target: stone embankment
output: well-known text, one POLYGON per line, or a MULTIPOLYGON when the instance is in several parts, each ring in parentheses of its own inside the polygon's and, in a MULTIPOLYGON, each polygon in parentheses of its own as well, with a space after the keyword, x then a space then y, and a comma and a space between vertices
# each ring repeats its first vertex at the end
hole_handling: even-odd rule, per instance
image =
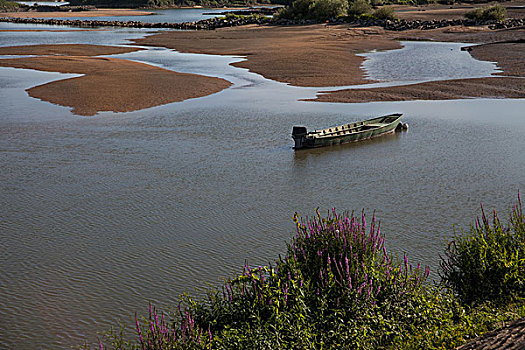
POLYGON ((384 21, 382 25, 386 30, 401 31, 413 29, 418 29, 425 30, 453 26, 484 26, 488 25, 490 29, 498 29, 518 27, 525 26, 525 18, 511 18, 503 21, 497 21, 493 20, 489 21, 483 21, 468 19, 437 20, 432 20, 428 21, 418 20, 411 21, 403 20, 392 21, 388 20, 384 21))
MULTIPOLYGON (((403 20, 390 20, 368 18, 364 19, 359 19, 351 22, 347 22, 341 19, 330 22, 333 23, 339 24, 346 23, 361 27, 368 27, 377 26, 382 27, 387 30, 398 31, 412 30, 413 29, 426 30, 452 26, 484 26, 488 25, 490 29, 501 29, 525 26, 525 18, 515 18, 507 19, 504 21, 480 21, 468 19, 438 20, 415 20, 411 21, 402 19, 403 20)), ((319 23, 313 20, 298 20, 280 19, 272 22, 279 25, 305 25, 319 23)))
MULTIPOLYGON (((303 25, 320 23, 312 20, 293 20, 283 19, 275 20, 269 17, 257 16, 242 16, 238 17, 223 18, 217 17, 196 22, 174 23, 152 23, 137 21, 114 21, 92 20, 49 19, 37 18, 0 18, 0 22, 58 25, 81 27, 102 27, 106 26, 113 27, 148 28, 163 28, 185 30, 212 30, 223 27, 232 27, 250 24, 297 25, 303 25)), ((379 26, 391 31, 401 31, 415 29, 426 30, 452 26, 487 26, 491 29, 499 29, 521 27, 525 27, 525 18, 512 18, 504 21, 479 21, 467 19, 439 20, 416 20, 412 21, 400 20, 364 19, 353 21, 348 24, 364 27, 379 26)), ((336 20, 329 23, 338 24, 347 23, 342 20, 336 20)))
POLYGON ((221 18, 217 17, 196 22, 174 23, 165 22, 161 23, 152 23, 137 21, 116 21, 94 20, 79 20, 36 18, 0 18, 0 22, 5 22, 31 24, 36 24, 59 25, 81 27, 118 27, 141 28, 161 28, 187 30, 211 30, 223 27, 230 27, 251 24, 263 24, 271 22, 271 18, 259 16, 245 16, 247 17, 227 18, 221 18))

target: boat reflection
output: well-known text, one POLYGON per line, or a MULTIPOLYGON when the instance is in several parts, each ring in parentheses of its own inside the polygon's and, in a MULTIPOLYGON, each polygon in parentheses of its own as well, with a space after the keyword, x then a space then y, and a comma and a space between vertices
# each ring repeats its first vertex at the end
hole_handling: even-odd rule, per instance
POLYGON ((384 135, 380 137, 370 139, 357 142, 333 145, 324 147, 314 148, 307 148, 299 149, 294 151, 294 161, 300 161, 313 157, 323 156, 329 154, 338 154, 344 152, 348 152, 354 150, 370 147, 382 145, 394 142, 403 136, 406 132, 396 132, 390 134, 384 135))

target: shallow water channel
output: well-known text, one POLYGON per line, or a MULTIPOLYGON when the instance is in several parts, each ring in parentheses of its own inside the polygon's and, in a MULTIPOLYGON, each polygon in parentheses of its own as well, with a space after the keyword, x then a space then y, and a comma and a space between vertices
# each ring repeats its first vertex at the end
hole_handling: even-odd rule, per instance
MULTIPOLYGON (((240 270, 246 258, 251 265, 267 264, 285 251, 285 244, 294 236, 293 214, 313 215, 315 208, 376 212, 389 249, 407 254, 412 262, 430 265, 435 277, 445 238, 452 234, 454 225, 468 227, 479 211, 479 204, 505 212, 525 186, 525 100, 488 99, 340 104, 303 102, 299 99, 313 97, 318 89, 289 87, 227 64, 240 58, 182 54, 159 48, 117 56, 164 66, 169 69, 223 77, 235 83, 232 88, 210 96, 129 113, 102 113, 89 118, 72 115, 70 109, 27 97, 26 88, 71 75, 0 68, 0 198, 2 211, 0 217, 0 349, 59 348, 96 341, 96 333, 116 324, 118 318, 132 325, 134 313, 145 314, 149 300, 164 310, 174 306, 179 293, 203 294, 207 284, 216 285, 240 270), (395 112, 404 113, 404 121, 410 125, 410 131, 357 144, 294 152, 290 135, 292 125, 301 124, 313 129, 395 112)), ((401 80, 413 81, 449 78, 448 71, 460 72, 459 76, 488 75, 496 69, 494 65, 473 60, 465 51, 458 54, 459 45, 425 43, 425 55, 449 52, 453 57, 444 69, 422 69, 432 75, 412 74, 408 80, 401 64, 364 63, 370 75, 396 85, 401 80), (393 65, 397 70, 385 71, 393 65)), ((144 35, 143 31, 119 30, 102 32, 2 33, 1 46, 55 42, 121 44, 124 39, 144 35)), ((406 52, 394 49, 390 62, 406 52)), ((410 55, 399 60, 413 66, 410 55)), ((416 43, 404 46, 418 51, 416 43)))

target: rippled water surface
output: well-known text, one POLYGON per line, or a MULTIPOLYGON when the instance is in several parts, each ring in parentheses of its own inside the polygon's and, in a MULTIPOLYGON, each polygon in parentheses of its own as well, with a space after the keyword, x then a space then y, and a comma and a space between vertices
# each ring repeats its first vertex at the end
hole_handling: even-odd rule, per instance
MULTIPOLYGON (((525 102, 521 100, 468 100, 390 103, 340 104, 302 102, 298 99, 313 97, 316 89, 293 88, 227 65, 240 58, 181 54, 162 49, 117 56, 147 62, 171 69, 223 77, 235 83, 232 88, 214 95, 130 113, 104 113, 88 118, 72 115, 70 109, 27 97, 26 88, 72 75, 0 68, 0 202, 2 210, 0 217, 0 349, 58 349, 96 340, 96 333, 116 324, 118 317, 131 325, 135 311, 146 313, 148 300, 162 308, 173 307, 180 292, 203 293, 205 283, 216 285, 238 271, 246 258, 253 266, 274 260, 294 234, 293 212, 311 216, 315 208, 376 211, 391 250, 408 253, 412 261, 430 265, 435 273, 445 237, 451 235, 454 225, 467 226, 477 215, 480 202, 504 212, 525 186, 525 102), (298 123, 314 129, 393 112, 403 112, 410 131, 362 143, 297 152, 292 149, 291 128, 298 123)), ((0 45, 51 42, 49 38, 2 33, 0 45)), ((103 43, 122 44, 125 38, 144 34, 137 31, 107 31, 99 37, 103 43)), ((82 32, 57 37, 59 42, 97 42, 96 33, 82 32)))

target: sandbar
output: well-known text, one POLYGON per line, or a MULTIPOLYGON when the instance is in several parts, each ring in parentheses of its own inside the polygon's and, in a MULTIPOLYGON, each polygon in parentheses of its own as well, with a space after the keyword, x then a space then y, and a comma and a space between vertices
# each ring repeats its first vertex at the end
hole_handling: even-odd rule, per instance
MULTIPOLYGON (((471 42, 487 40, 488 44, 483 44, 472 46, 467 49, 474 58, 486 61, 495 62, 502 71, 491 77, 471 79, 462 79, 438 81, 402 86, 367 89, 347 89, 331 92, 322 92, 312 101, 325 102, 356 103, 378 101, 436 100, 475 98, 525 98, 525 43, 519 38, 525 38, 525 29, 513 29, 496 31, 476 30, 470 30, 463 28, 465 30, 452 32, 443 29, 426 33, 428 38, 446 41, 471 42)), ((422 38, 423 31, 415 31, 407 34, 412 34, 412 38, 422 38)))
POLYGON ((379 101, 398 101, 421 100, 442 100, 459 99, 482 98, 525 98, 525 82, 523 78, 490 77, 488 78, 462 79, 428 82, 416 84, 383 88, 357 89, 348 89, 332 92, 319 94, 314 101, 323 102, 356 103, 379 101))
POLYGON ((191 74, 180 73, 141 63, 116 58, 81 56, 43 56, 0 60, 0 66, 30 69, 57 72, 83 74, 79 77, 56 81, 28 89, 27 91, 30 96, 59 105, 71 107, 76 115, 91 116, 101 111, 128 112, 198 97, 206 96, 220 91, 229 87, 231 83, 222 79, 191 74))
POLYGON ((90 56, 111 55, 120 54, 143 50, 144 49, 139 48, 119 46, 91 45, 85 44, 44 44, 40 45, 26 45, 6 47, 0 47, 0 55, 52 55, 81 56, 90 56))
POLYGON ((213 31, 186 32, 182 31, 167 32, 136 40, 139 45, 152 46, 162 46, 184 52, 239 56, 247 56, 246 61, 233 64, 237 67, 246 68, 267 78, 297 86, 311 86, 315 87, 348 85, 370 83, 370 80, 366 80, 360 67, 364 58, 354 54, 376 49, 381 50, 401 48, 400 43, 384 36, 384 31, 380 28, 349 28, 345 25, 337 26, 319 25, 285 27, 252 25, 235 28, 223 28, 213 31))
MULTIPOLYGON (((431 30, 414 30, 402 32, 386 31, 379 27, 357 28, 347 25, 319 25, 286 27, 268 26, 250 26, 239 28, 222 28, 211 32, 167 32, 136 40, 141 45, 163 46, 183 52, 245 56, 247 60, 233 65, 249 69, 270 79, 298 86, 322 87, 366 84, 374 81, 365 78, 361 65, 364 59, 354 54, 374 50, 387 50, 401 47, 398 40, 429 40, 472 43, 491 43, 469 49, 474 58, 495 62, 503 69, 502 76, 525 77, 525 43, 515 39, 525 37, 525 29, 490 30, 486 27, 454 27, 431 30)), ((316 102, 356 102, 409 100, 420 99, 452 99, 482 97, 509 98, 524 98, 525 79, 495 78, 484 78, 434 82, 395 88, 353 89, 320 94, 316 102)))

